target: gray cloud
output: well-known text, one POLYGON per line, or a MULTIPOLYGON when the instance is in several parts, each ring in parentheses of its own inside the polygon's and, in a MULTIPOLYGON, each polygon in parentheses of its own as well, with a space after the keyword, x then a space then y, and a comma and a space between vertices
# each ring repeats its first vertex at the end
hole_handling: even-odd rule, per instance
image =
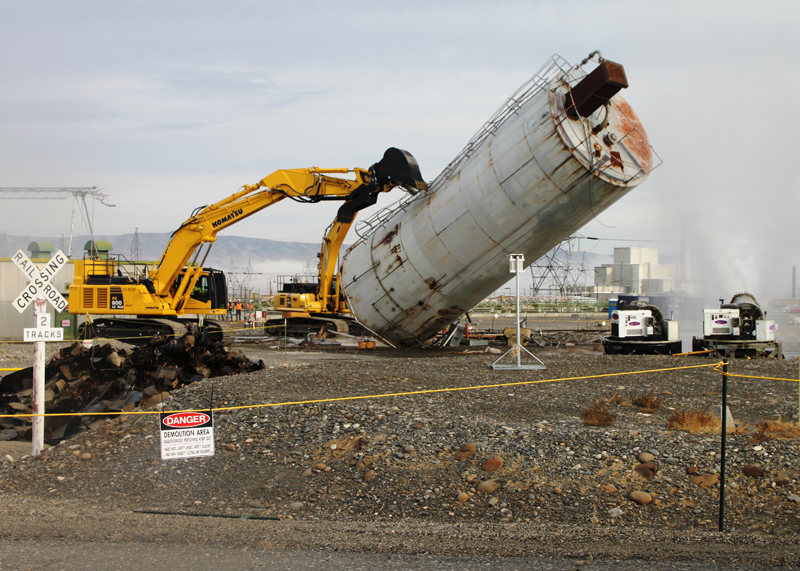
MULTIPOLYGON (((0 100, 2 186, 102 185, 120 208, 95 211, 100 232, 132 231, 137 224, 157 233, 173 229, 196 205, 213 202, 277 169, 310 166, 369 166, 391 145, 408 149, 418 158, 425 178, 433 179, 507 96, 555 51, 573 62, 599 47, 607 58, 624 63, 631 86, 624 94, 641 118, 655 148, 665 162, 646 183, 588 225, 582 233, 607 238, 662 240, 664 255, 676 255, 682 220, 687 220, 695 267, 714 295, 729 295, 721 289, 786 289, 781 280, 790 265, 799 263, 794 229, 800 186, 792 155, 800 118, 793 110, 800 93, 799 12, 794 3, 578 1, 546 2, 408 2, 402 4, 366 2, 140 2, 130 3, 37 1, 0 4, 0 66, 5 71, 0 100)), ((317 240, 335 210, 282 204, 238 225, 234 233, 267 238, 317 240)), ((54 205, 42 205, 41 225, 68 229, 69 215, 54 205)), ((0 232, 21 233, 24 223, 8 209, 0 211, 0 232)), ((614 243, 605 241, 593 247, 609 253, 614 243)))

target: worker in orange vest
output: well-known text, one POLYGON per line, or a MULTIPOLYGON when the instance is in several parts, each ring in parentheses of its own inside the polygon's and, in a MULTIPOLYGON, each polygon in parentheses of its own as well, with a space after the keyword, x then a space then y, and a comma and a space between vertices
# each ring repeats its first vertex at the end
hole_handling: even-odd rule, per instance
POLYGON ((242 317, 242 305, 241 301, 237 301, 236 304, 236 319, 241 321, 242 317))

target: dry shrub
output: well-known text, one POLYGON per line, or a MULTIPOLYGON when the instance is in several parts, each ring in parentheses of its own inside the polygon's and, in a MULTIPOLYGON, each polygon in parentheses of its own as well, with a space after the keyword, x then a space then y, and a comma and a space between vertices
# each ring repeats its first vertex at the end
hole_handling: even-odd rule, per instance
POLYGON ((583 410, 581 417, 585 424, 593 426, 610 426, 616 421, 616 415, 608 411, 603 401, 600 401, 589 407, 583 410))
POLYGON ((615 394, 607 399, 606 398, 606 402, 619 405, 623 400, 621 395, 619 393, 615 393, 615 394))
POLYGON ((654 412, 659 408, 661 404, 658 396, 652 390, 646 394, 637 397, 632 400, 633 404, 642 409, 643 412, 648 413, 654 412))
POLYGON ((686 431, 692 434, 705 433, 721 433, 721 421, 719 417, 704 411, 696 411, 675 411, 667 420, 667 430, 679 430, 686 431))
POLYGON ((755 425, 756 430, 752 438, 754 442, 757 442, 774 439, 793 439, 800 438, 800 427, 797 423, 784 421, 780 420, 768 420, 757 422, 755 425))

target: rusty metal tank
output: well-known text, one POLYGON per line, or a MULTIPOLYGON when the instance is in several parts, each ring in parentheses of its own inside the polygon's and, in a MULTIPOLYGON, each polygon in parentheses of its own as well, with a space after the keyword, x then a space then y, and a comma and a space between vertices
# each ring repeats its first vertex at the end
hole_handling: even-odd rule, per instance
POLYGON ((359 238, 346 252, 340 264, 340 280, 356 319, 394 344, 422 344, 509 280, 509 254, 523 254, 529 265, 644 181, 659 161, 635 112, 617 92, 628 85, 623 67, 594 53, 574 67, 557 55, 505 102, 462 151, 431 184, 428 191, 410 195, 355 227, 359 238))

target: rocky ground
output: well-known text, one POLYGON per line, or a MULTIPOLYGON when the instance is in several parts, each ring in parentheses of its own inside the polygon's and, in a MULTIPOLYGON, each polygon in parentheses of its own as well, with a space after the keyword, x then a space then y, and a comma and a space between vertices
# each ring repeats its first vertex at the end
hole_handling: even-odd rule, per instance
MULTIPOLYGON (((13 538, 39 516, 42 537, 54 532, 67 516, 72 528, 99 538, 130 537, 165 517, 132 513, 138 510, 205 514, 194 526, 218 525, 227 541, 259 547, 266 536, 272 546, 410 553, 529 555, 603 559, 706 560, 777 565, 796 565, 800 519, 800 447, 788 434, 760 433, 754 424, 761 420, 797 418, 798 383, 730 377, 729 404, 738 426, 728 440, 726 534, 718 533, 720 436, 667 429, 667 420, 675 411, 704 410, 721 401, 721 374, 706 366, 716 361, 700 357, 613 357, 579 347, 537 351, 547 371, 493 371, 490 366, 498 355, 460 354, 458 350, 300 351, 288 353, 249 344, 243 351, 269 364, 265 371, 202 381, 172 393, 169 409, 208 408, 213 393, 213 407, 245 407, 215 413, 215 456, 161 462, 157 416, 126 415, 105 420, 34 458, 22 458, 18 448, 0 463, 0 485, 5 499, 0 507, 0 538, 13 538), (611 426, 588 426, 580 419, 583 410, 601 401, 616 418, 611 426), (649 413, 631 403, 647 393, 661 404, 649 413), (501 384, 508 386, 380 397, 369 396, 501 384), (281 521, 248 520, 247 526, 210 516, 277 518, 281 521), (369 397, 344 401, 258 406, 342 397, 369 397), (513 383, 592 377, 532 384, 513 383)), ((731 374, 797 379, 798 361, 734 361, 731 374)), ((20 345, 0 345, 0 367, 25 366, 31 362, 20 345)))

